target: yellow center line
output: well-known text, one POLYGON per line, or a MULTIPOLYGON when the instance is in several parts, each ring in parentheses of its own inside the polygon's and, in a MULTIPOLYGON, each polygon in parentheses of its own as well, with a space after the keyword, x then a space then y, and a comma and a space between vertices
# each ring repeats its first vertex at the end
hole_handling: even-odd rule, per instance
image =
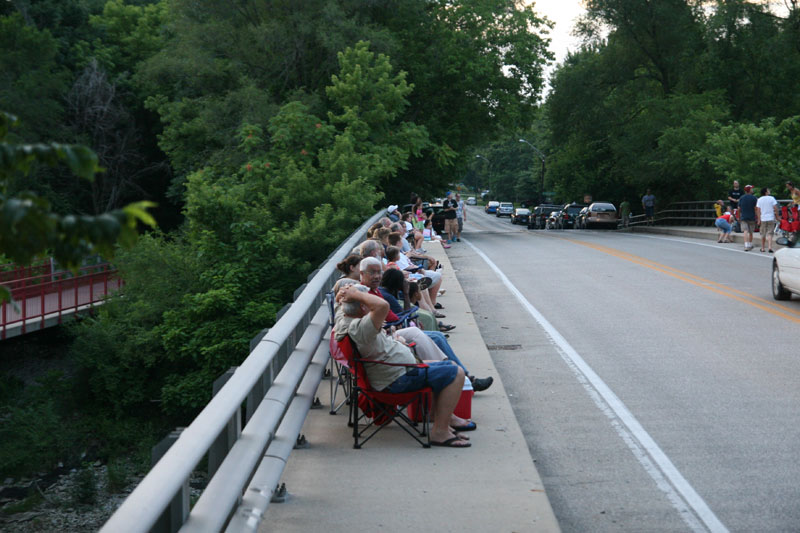
POLYGON ((800 312, 782 307, 776 308, 772 302, 752 296, 747 293, 701 277, 634 255, 600 245, 561 237, 557 237, 579 245, 584 246, 659 272, 702 288, 738 301, 767 312, 800 324, 800 312))

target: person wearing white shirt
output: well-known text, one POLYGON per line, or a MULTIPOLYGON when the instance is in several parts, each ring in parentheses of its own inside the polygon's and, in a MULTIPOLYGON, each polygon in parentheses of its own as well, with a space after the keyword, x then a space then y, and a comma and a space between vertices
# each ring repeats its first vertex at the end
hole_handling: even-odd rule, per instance
POLYGON ((776 220, 778 217, 778 203, 767 187, 761 188, 761 195, 756 204, 756 224, 760 226, 761 240, 761 252, 765 252, 765 243, 767 246, 769 253, 774 253, 772 246, 773 233, 775 228, 776 220))

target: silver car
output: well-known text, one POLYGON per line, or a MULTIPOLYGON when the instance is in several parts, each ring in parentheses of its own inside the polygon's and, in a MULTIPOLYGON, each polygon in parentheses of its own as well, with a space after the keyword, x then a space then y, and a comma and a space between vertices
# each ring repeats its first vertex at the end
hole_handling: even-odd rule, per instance
POLYGON ((496 212, 496 216, 499 217, 503 216, 507 216, 511 217, 514 209, 513 207, 513 203, 509 202, 500 202, 496 212))

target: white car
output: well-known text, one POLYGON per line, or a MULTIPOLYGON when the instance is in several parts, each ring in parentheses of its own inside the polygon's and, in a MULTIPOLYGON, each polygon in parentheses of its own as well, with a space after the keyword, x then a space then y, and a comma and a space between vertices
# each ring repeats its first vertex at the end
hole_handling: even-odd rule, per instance
POLYGON ((789 300, 792 293, 800 295, 800 248, 796 242, 791 242, 784 238, 778 238, 777 243, 787 246, 776 251, 774 255, 772 275, 772 287, 773 297, 777 300, 789 300))
POLYGON ((476 198, 471 196, 472 197, 468 197, 466 203, 468 205, 477 205, 477 201, 476 198))

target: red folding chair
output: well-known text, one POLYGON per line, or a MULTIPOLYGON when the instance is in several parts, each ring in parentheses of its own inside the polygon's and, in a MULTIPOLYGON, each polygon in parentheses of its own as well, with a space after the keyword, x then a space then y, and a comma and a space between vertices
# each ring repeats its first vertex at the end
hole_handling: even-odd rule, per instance
POLYGON ((781 217, 779 227, 779 229, 786 233, 794 233, 800 230, 800 219, 798 216, 798 206, 781 206, 781 217))
MULTIPOLYGON (((330 363, 330 414, 335 415, 343 405, 350 403, 351 389, 350 391, 351 378, 347 360, 341 353, 335 340, 333 331, 331 330, 329 345, 330 363), (340 388, 343 394, 343 399, 339 399, 339 394, 340 388)), ((335 324, 335 305, 333 291, 328 291, 326 296, 329 312, 329 323, 332 329, 335 324)))
POLYGON ((347 336, 337 343, 336 358, 340 357, 345 360, 351 376, 350 415, 349 421, 353 428, 354 448, 358 449, 382 429, 392 422, 396 424, 425 448, 431 447, 429 426, 432 397, 432 389, 427 387, 414 391, 397 394, 373 390, 363 365, 372 364, 423 368, 427 372, 428 364, 397 364, 368 360, 360 357, 351 337, 347 336), (411 404, 419 405, 421 416, 421 426, 408 416, 407 409, 411 404))

